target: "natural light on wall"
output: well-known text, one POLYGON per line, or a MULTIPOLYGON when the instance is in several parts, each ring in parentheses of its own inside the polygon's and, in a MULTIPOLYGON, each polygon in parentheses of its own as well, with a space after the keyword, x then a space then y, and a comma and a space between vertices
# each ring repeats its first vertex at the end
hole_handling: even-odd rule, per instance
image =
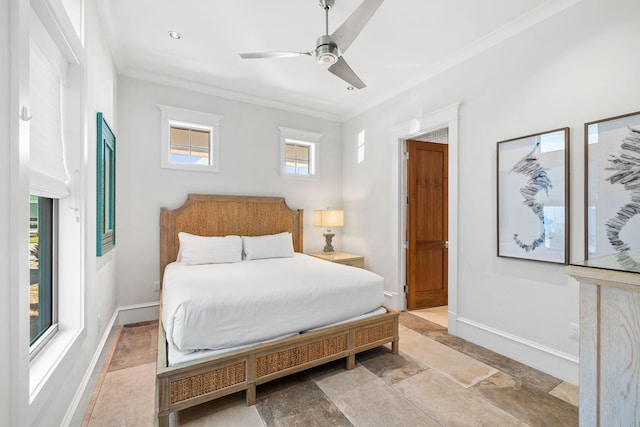
POLYGON ((359 132, 358 137, 358 163, 362 163, 364 161, 365 155, 365 131, 364 129, 359 132))

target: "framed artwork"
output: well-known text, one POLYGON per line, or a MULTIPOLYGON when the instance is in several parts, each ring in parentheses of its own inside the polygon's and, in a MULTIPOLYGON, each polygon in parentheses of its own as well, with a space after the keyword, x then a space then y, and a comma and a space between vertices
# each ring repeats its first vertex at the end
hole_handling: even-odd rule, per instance
POLYGON ((640 272, 640 112, 628 114, 586 123, 584 128, 585 140, 585 201, 585 260, 589 260, 588 265, 624 271, 640 272))
POLYGON ((116 160, 116 138, 105 120, 102 113, 98 112, 97 117, 97 211, 96 217, 97 221, 96 233, 97 256, 101 256, 114 248, 116 243, 115 220, 115 206, 116 160))
POLYGON ((502 141, 497 143, 497 256, 566 264, 569 259, 569 188, 568 184, 569 162, 569 127, 502 141))

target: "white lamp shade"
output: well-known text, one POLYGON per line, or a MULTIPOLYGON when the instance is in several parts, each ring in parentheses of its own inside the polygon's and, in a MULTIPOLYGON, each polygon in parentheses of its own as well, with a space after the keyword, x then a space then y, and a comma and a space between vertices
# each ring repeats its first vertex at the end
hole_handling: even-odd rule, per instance
POLYGON ((314 226, 321 227, 331 228, 332 227, 340 227, 344 226, 344 214, 343 210, 314 210, 314 226))

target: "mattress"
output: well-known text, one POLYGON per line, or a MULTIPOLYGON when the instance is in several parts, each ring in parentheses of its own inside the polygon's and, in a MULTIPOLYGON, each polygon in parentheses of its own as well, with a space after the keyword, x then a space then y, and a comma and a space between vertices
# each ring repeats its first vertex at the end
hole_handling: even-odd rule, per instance
POLYGON ((296 252, 292 258, 277 258, 256 260, 225 264, 186 265, 176 262, 169 264, 165 270, 162 295, 162 320, 169 346, 183 354, 203 350, 219 350, 253 344, 341 322, 377 309, 384 303, 384 285, 382 277, 366 270, 329 262, 296 252))

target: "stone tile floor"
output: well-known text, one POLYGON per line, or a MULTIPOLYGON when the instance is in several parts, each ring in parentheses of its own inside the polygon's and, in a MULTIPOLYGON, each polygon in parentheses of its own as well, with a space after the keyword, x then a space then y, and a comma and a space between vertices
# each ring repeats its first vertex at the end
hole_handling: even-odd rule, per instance
MULTIPOLYGON (((445 327, 410 313, 401 313, 400 354, 394 356, 386 346, 359 354, 356 369, 346 371, 344 361, 338 361, 259 386, 256 406, 246 407, 243 392, 173 414, 172 425, 185 426, 489 426, 578 426, 577 387, 493 352, 448 334, 445 327)), ((84 419, 83 426, 153 426, 155 422, 155 365, 157 326, 155 322, 122 326, 84 419)))
POLYGON ((412 310, 411 314, 418 316, 424 319, 442 326, 444 326, 446 329, 448 325, 448 306, 441 306, 437 307, 422 309, 412 310))

